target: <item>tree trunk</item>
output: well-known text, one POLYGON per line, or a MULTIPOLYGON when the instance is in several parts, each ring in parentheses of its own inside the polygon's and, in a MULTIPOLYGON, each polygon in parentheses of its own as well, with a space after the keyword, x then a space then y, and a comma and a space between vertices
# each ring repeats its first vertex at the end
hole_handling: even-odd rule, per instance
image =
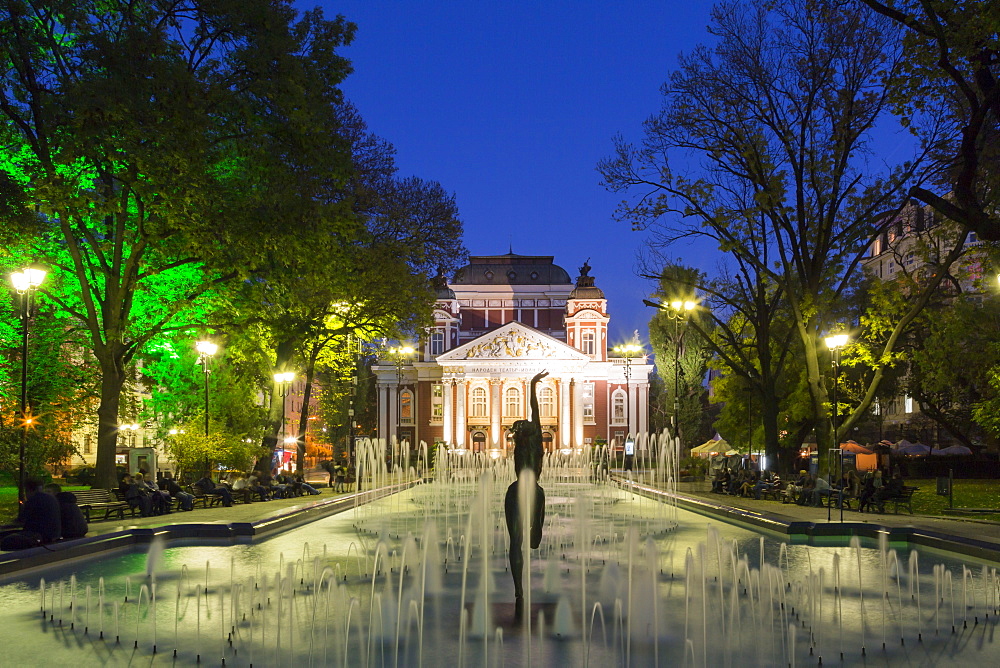
POLYGON ((311 356, 305 372, 305 383, 303 391, 302 405, 297 435, 297 469, 300 473, 304 473, 305 467, 305 456, 306 434, 309 416, 309 405, 314 377, 317 352, 311 356))
POLYGON ((98 420, 98 433, 95 478, 93 486, 97 488, 110 489, 117 488, 119 483, 115 464, 116 456, 121 391, 124 380, 123 374, 118 371, 119 367, 113 361, 99 360, 102 374, 101 381, 101 400, 97 410, 98 420))
MULTIPOLYGON (((262 440, 262 446, 265 450, 264 455, 257 462, 256 470, 262 473, 270 473, 275 450, 276 450, 284 416, 284 403, 286 399, 281 390, 278 383, 272 379, 272 383, 267 423, 268 429, 262 440)), ((276 361, 275 368, 283 372, 289 370, 295 347, 297 342, 287 340, 280 341, 276 347, 276 361)))

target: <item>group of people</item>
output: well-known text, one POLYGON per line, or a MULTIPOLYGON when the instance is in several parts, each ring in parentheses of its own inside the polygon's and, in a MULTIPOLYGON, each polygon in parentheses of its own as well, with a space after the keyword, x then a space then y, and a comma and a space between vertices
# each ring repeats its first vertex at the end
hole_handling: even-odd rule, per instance
MULTIPOLYGON (((301 475, 292 476, 275 471, 271 474, 245 473, 231 479, 222 478, 219 482, 214 481, 208 471, 192 484, 204 494, 220 497, 223 507, 231 507, 237 495, 243 501, 249 504, 255 497, 263 501, 279 498, 290 498, 305 494, 316 495, 321 493, 305 481, 301 475)), ((174 501, 178 502, 181 509, 187 511, 193 510, 195 495, 184 490, 169 472, 164 473, 157 486, 148 480, 143 471, 134 476, 125 474, 118 488, 130 506, 137 509, 143 517, 170 513, 174 501)))
POLYGON ((726 494, 750 497, 760 500, 763 493, 780 488, 781 481, 778 475, 771 471, 758 472, 754 470, 742 469, 733 474, 727 468, 717 474, 713 481, 712 491, 726 494))
MULTIPOLYGON (((0 528, 0 551, 18 550, 60 540, 84 537, 88 530, 88 524, 74 494, 53 483, 45 484, 35 478, 29 478, 25 484, 26 497, 14 524, 0 528)), ((291 475, 274 470, 272 474, 244 473, 233 479, 215 482, 207 472, 192 484, 203 493, 220 497, 224 507, 233 506, 235 494, 248 503, 255 497, 263 501, 308 495, 317 495, 321 492, 305 481, 302 475, 291 475)), ((138 510, 143 517, 170 514, 175 500, 184 511, 193 511, 195 496, 181 487, 170 472, 166 472, 155 484, 144 470, 133 475, 124 474, 118 488, 128 505, 138 510)), ((346 473, 337 476, 338 485, 343 489, 346 473)))
POLYGON ((44 484, 36 478, 28 478, 25 483, 25 500, 20 508, 16 522, 0 536, 0 550, 6 551, 23 549, 64 539, 71 539, 84 537, 88 531, 88 524, 72 493, 62 491, 59 485, 52 483, 44 484))
MULTIPOLYGON (((255 472, 242 474, 232 481, 231 488, 232 492, 238 493, 245 502, 252 502, 254 494, 263 501, 279 498, 289 498, 301 496, 305 494, 314 495, 321 494, 318 490, 306 482, 301 474, 292 475, 275 471, 270 475, 259 475, 255 472)), ((230 481, 224 480, 222 485, 228 485, 230 481)))
MULTIPOLYGON (((848 499, 858 499, 860 512, 875 510, 883 513, 886 500, 902 495, 904 483, 898 469, 886 483, 881 470, 866 471, 861 477, 855 470, 845 471, 839 479, 832 484, 827 478, 801 470, 797 478, 788 482, 783 489, 784 501, 800 505, 821 506, 829 502, 839 507, 848 499)), ((760 500, 763 493, 781 488, 781 481, 775 473, 768 471, 759 472, 751 469, 742 469, 734 473, 724 468, 712 480, 712 492, 751 497, 760 500)))

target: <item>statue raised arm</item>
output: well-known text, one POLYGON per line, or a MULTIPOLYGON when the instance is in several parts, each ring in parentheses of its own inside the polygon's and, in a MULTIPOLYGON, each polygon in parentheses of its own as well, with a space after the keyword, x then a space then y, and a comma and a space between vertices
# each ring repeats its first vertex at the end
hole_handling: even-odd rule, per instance
POLYGON ((537 393, 537 383, 549 374, 546 370, 534 375, 530 382, 530 402, 531 420, 518 420, 510 427, 514 440, 514 462, 515 474, 519 477, 508 488, 505 498, 505 516, 510 537, 509 559, 515 587, 515 617, 520 618, 523 613, 523 595, 522 574, 524 561, 523 552, 524 528, 522 524, 520 504, 520 479, 522 471, 531 471, 534 479, 533 489, 528 492, 528 497, 533 500, 530 515, 530 544, 532 549, 537 549, 541 543, 545 500, 544 492, 537 482, 541 475, 544 452, 542 446, 542 433, 537 393))

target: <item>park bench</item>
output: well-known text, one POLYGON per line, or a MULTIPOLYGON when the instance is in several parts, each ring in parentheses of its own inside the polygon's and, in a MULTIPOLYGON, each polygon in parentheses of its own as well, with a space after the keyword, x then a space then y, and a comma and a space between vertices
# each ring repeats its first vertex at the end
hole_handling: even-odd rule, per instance
POLYGON ((913 514, 912 505, 912 500, 913 494, 920 488, 908 486, 904 486, 899 494, 885 498, 885 502, 893 502, 895 515, 899 513, 899 506, 903 505, 911 515, 913 514))
POLYGON ((119 502, 124 504, 131 512, 131 516, 135 516, 137 512, 141 512, 139 507, 135 505, 130 504, 125 497, 124 492, 119 489, 112 489, 111 492, 114 496, 119 502))
POLYGON ((780 481, 775 485, 773 485, 767 489, 761 491, 761 499, 768 499, 776 501, 781 501, 784 494, 785 483, 780 481))
POLYGON ((209 493, 205 493, 200 486, 190 485, 185 489, 194 496, 193 505, 201 504, 203 508, 210 508, 222 502, 222 496, 217 494, 209 493))
POLYGON ((91 513, 104 511, 104 520, 110 519, 112 513, 116 513, 119 519, 124 519, 124 510, 130 510, 134 513, 127 502, 118 499, 113 491, 100 488, 95 488, 88 490, 78 490, 72 492, 76 498, 77 503, 88 522, 92 521, 91 513))

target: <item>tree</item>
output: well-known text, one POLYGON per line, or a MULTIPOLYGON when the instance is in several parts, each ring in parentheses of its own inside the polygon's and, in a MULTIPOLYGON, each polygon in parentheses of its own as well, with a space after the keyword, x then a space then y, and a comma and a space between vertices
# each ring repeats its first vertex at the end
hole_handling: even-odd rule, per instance
MULTIPOLYGON (((705 312, 699 308, 681 318, 665 309, 659 309, 649 323, 650 341, 654 352, 658 374, 664 381, 660 398, 664 409, 670 416, 668 423, 673 420, 673 409, 676 399, 678 424, 676 432, 690 442, 694 438, 699 438, 708 426, 704 422, 707 393, 704 384, 710 352, 703 339, 690 329, 702 332, 710 329, 705 312), (677 380, 677 394, 673 386, 677 380)), ((679 265, 668 265, 662 272, 657 296, 667 303, 677 299, 691 299, 690 286, 699 284, 704 277, 697 270, 679 265)))
MULTIPOLYGON (((350 179, 325 195, 350 204, 349 219, 356 225, 351 236, 341 234, 325 241, 320 233, 302 254, 272 254, 254 282, 245 283, 234 320, 261 323, 268 331, 276 370, 297 370, 304 379, 303 408, 298 429, 298 467, 303 467, 305 434, 316 366, 337 342, 350 336, 367 342, 383 336, 394 338, 414 333, 429 323, 434 297, 429 278, 437 272, 458 268, 467 253, 461 243, 462 226, 454 198, 439 184, 414 177, 398 178, 391 144, 371 133, 354 107, 345 101, 336 111, 341 139, 349 149, 353 170, 350 179)), ((273 451, 281 425, 281 405, 271 400, 264 446, 273 451)))
MULTIPOLYGON (((41 295, 35 300, 29 327, 27 389, 28 407, 33 419, 27 434, 26 452, 26 470, 31 474, 40 474, 44 465, 64 463, 74 451, 71 434, 86 422, 97 395, 94 365, 79 354, 81 333, 72 328, 72 323, 41 295)), ((19 404, 21 348, 22 342, 17 320, 0 321, 0 348, 2 355, 0 366, 0 403, 2 407, 0 425, 0 470, 17 471, 22 422, 16 408, 19 404)), ((7 290, 0 293, 0 310, 10 313, 14 305, 7 290)))
MULTIPOLYGON (((836 306, 850 288, 854 273, 872 238, 889 219, 882 214, 899 204, 904 183, 919 178, 918 161, 879 171, 866 151, 871 132, 887 113, 890 92, 885 86, 897 69, 896 37, 892 23, 853 4, 803 0, 777 5, 767 2, 723 4, 715 8, 710 30, 718 41, 714 51, 703 46, 680 58, 680 67, 663 87, 664 107, 646 122, 644 142, 638 147, 618 138, 615 155, 599 164, 605 183, 611 190, 636 193, 617 213, 636 228, 656 227, 663 245, 690 238, 707 238, 727 255, 753 266, 780 290, 801 349, 813 417, 827 425, 817 433, 822 457, 832 441, 823 336, 831 329, 836 306), (695 152, 700 162, 690 167, 690 177, 672 162, 674 152, 695 152), (760 248, 769 248, 769 262, 763 261, 760 248)), ((890 352, 929 296, 914 295, 911 309, 884 339, 884 349, 890 352)), ((885 369, 876 365, 859 411, 865 410, 873 398, 885 369)), ((961 253, 960 243, 942 262, 946 265, 961 253)), ((847 430, 858 417, 853 413, 839 427, 847 430)))
POLYGON ((914 184, 908 194, 933 207, 940 214, 975 232, 984 240, 1000 241, 1000 149, 1000 6, 996 2, 933 0, 861 0, 874 11, 904 27, 903 47, 905 59, 897 80, 896 111, 917 136, 933 145, 938 170, 934 180, 939 192, 914 184), (946 131, 943 136, 936 136, 942 123, 946 131), (931 116, 929 123, 921 124, 919 119, 931 116))
POLYGON ((0 133, 12 159, 3 166, 5 190, 20 188, 4 200, 37 208, 39 215, 20 230, 33 255, 57 269, 50 297, 83 325, 101 372, 96 484, 107 488, 115 485, 114 459, 120 396, 128 365, 149 341, 178 322, 178 314, 225 277, 244 276, 273 248, 294 248, 299 232, 336 217, 344 203, 313 198, 317 185, 343 181, 349 168, 332 110, 341 99, 337 87, 350 68, 335 49, 351 40, 354 26, 340 17, 328 22, 317 9, 300 17, 284 0, 245 3, 61 0, 41 4, 8 0, 0 5, 0 133))

